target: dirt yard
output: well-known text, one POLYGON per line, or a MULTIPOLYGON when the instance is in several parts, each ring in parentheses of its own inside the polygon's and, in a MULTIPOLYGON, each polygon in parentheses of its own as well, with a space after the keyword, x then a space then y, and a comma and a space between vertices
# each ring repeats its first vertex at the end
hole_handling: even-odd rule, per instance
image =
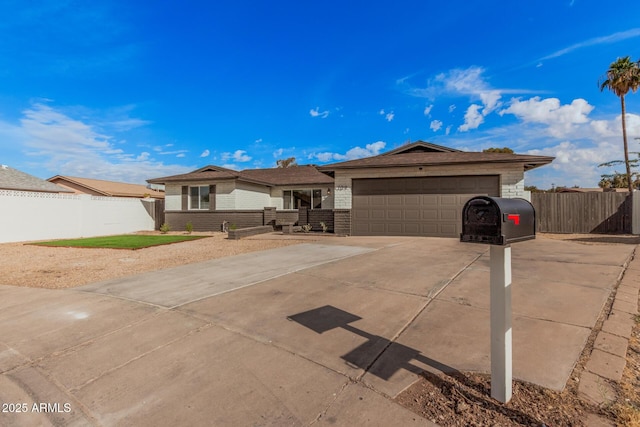
POLYGON ((223 257, 301 243, 301 241, 280 239, 266 240, 226 240, 226 233, 192 233, 196 235, 206 235, 211 237, 192 241, 135 250, 78 248, 46 247, 20 243, 10 243, 0 244, 0 285, 7 285, 56 289, 68 288, 119 277, 223 257))

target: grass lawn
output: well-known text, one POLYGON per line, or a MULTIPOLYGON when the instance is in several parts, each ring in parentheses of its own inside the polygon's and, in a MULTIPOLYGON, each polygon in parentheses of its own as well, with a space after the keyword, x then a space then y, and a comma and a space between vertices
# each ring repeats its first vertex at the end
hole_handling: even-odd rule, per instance
POLYGON ((97 248, 128 249, 139 249, 153 246, 169 244, 204 238, 209 236, 175 235, 117 235, 115 236, 110 236, 63 240, 58 240, 43 242, 33 243, 33 245, 45 246, 64 247, 97 248))

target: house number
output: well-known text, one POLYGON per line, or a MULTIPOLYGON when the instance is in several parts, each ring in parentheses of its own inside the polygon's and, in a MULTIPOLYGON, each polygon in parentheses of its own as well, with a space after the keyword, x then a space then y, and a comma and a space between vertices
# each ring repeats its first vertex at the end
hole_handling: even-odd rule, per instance
POLYGON ((336 191, 342 191, 347 190, 348 187, 345 185, 339 185, 335 187, 336 191))

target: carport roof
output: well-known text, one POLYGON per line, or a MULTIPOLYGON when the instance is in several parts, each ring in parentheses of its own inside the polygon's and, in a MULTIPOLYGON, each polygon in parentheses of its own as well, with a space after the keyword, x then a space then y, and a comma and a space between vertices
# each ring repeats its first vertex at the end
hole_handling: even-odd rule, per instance
POLYGON ((498 164, 502 163, 509 164, 523 164, 526 171, 551 163, 555 157, 501 153, 466 152, 403 152, 391 154, 387 153, 377 156, 342 162, 319 167, 320 171, 328 172, 341 169, 350 169, 373 168, 407 166, 424 166, 470 164, 498 164))

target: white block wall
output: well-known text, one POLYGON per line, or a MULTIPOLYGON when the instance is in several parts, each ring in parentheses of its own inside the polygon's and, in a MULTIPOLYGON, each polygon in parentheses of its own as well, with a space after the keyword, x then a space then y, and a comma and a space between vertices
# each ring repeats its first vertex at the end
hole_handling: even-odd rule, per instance
POLYGON ((154 203, 132 198, 99 197, 87 195, 67 195, 46 193, 0 190, 0 243, 24 241, 87 237, 118 234, 147 230, 154 230, 154 221, 142 203, 154 203))

